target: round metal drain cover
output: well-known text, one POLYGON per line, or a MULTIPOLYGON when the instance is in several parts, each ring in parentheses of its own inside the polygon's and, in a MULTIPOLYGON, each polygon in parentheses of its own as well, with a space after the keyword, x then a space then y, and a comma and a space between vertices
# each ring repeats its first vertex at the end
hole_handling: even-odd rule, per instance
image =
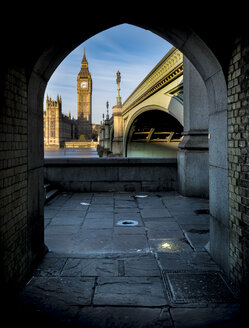
POLYGON ((138 225, 138 221, 134 220, 127 219, 129 220, 119 220, 117 223, 118 226, 134 226, 138 225))

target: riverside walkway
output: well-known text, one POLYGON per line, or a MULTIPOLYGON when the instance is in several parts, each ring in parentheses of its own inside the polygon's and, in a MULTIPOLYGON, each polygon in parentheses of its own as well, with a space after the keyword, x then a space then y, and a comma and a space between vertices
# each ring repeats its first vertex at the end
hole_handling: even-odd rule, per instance
POLYGON ((129 192, 117 193, 79 193, 63 192, 45 206, 45 242, 49 251, 36 269, 32 278, 22 292, 19 305, 19 314, 26 325, 35 326, 39 324, 44 327, 50 324, 54 327, 125 328, 198 327, 243 327, 242 308, 238 303, 233 288, 226 281, 224 274, 208 254, 209 228, 208 200, 197 198, 184 197, 175 192, 141 193, 129 192))

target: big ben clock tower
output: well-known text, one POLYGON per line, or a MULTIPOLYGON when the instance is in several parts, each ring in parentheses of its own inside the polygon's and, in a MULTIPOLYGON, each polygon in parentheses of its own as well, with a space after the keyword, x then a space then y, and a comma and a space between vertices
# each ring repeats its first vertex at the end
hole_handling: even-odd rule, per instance
POLYGON ((77 80, 77 102, 78 124, 78 131, 79 135, 84 135, 88 139, 92 139, 92 81, 90 73, 88 69, 88 64, 85 53, 85 48, 83 58, 81 62, 81 69, 78 75, 77 80))

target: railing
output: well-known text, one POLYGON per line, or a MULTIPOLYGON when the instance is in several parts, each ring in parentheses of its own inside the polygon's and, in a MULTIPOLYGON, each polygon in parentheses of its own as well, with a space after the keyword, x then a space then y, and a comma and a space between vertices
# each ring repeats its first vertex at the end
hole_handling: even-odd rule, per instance
POLYGON ((79 192, 110 191, 169 191, 178 189, 177 176, 177 160, 173 158, 84 158, 80 159, 76 158, 45 158, 44 163, 44 179, 50 183, 55 183, 63 190, 67 190, 79 192))

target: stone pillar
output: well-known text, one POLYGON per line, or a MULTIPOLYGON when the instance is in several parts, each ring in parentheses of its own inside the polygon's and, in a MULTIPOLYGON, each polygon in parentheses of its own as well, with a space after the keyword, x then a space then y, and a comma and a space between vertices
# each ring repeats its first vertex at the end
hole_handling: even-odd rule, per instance
POLYGON ((118 157, 122 157, 123 155, 123 127, 122 110, 122 106, 121 104, 119 105, 113 106, 113 121, 114 135, 112 147, 112 151, 113 155, 112 156, 118 157))
POLYGON ((101 124, 100 132, 100 136, 99 145, 102 147, 104 147, 104 126, 105 125, 101 124))
POLYGON ((109 119, 106 119, 104 122, 104 148, 108 153, 110 146, 110 132, 109 119))
POLYGON ((105 134, 104 127, 104 122, 103 125, 101 121, 101 125, 99 137, 99 143, 97 147, 97 150, 99 157, 103 157, 104 143, 104 132, 105 134))
POLYGON ((185 56, 183 61, 184 65, 184 131, 183 133, 184 137, 178 146, 179 148, 177 162, 178 160, 178 171, 179 191, 183 196, 209 197, 209 167, 208 134, 208 104, 206 87, 201 77, 195 68, 185 56))

